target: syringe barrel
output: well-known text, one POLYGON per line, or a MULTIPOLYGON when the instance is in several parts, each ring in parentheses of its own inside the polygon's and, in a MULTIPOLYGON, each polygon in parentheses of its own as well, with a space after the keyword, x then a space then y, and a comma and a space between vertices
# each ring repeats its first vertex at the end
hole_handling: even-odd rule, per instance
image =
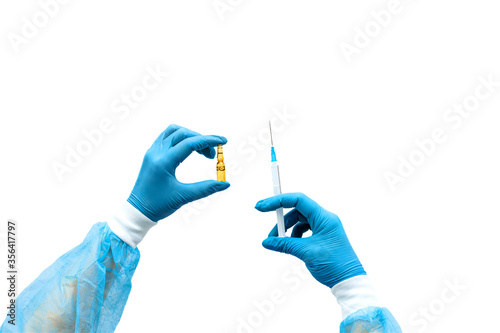
POLYGON ((279 167, 276 161, 271 163, 272 178, 274 195, 282 194, 281 193, 280 179, 279 172, 279 167))
POLYGON ((279 237, 286 237, 286 233, 284 219, 284 215, 283 208, 280 208, 276 210, 277 216, 278 236, 279 237))
MULTIPOLYGON (((272 178, 274 195, 278 195, 281 194, 280 178, 279 173, 279 167, 277 162, 273 161, 271 164, 272 178)), ((276 211, 277 216, 278 236, 281 237, 286 237, 285 231, 284 215, 283 208, 278 208, 276 211)))

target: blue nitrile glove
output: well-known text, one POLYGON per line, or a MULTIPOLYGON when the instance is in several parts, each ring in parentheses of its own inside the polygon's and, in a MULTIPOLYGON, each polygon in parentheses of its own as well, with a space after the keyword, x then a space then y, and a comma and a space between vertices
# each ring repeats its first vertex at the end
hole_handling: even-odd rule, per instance
POLYGON ((145 155, 140 172, 134 187, 127 201, 148 218, 156 222, 170 215, 185 204, 205 197, 228 188, 230 184, 226 182, 222 182, 211 180, 188 184, 182 183, 176 179, 175 170, 194 150, 212 160, 216 154, 214 147, 220 144, 225 144, 228 140, 222 136, 208 135, 203 135, 176 125, 170 125, 155 141, 145 155))
POLYGON ((315 279, 330 288, 342 281, 355 276, 366 274, 349 241, 339 218, 334 214, 324 209, 311 199, 302 193, 291 193, 278 195, 258 202, 255 207, 258 211, 265 212, 274 211, 280 207, 295 208, 285 215, 285 225, 286 229, 293 227, 291 237, 279 238, 276 225, 270 233, 268 238, 263 241, 263 246, 267 249, 290 254, 304 261, 308 269, 315 279), (314 233, 309 237, 301 238, 304 233, 310 229, 314 233))

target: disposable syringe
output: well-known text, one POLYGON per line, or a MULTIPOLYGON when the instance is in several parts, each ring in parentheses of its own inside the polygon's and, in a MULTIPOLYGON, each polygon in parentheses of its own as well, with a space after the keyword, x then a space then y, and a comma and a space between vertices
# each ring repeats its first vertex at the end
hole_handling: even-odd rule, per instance
MULTIPOLYGON (((271 122, 269 122, 270 133, 271 143, 271 163, 272 179, 273 185, 274 195, 278 195, 282 193, 281 190, 280 177, 279 172, 279 168, 274 147, 272 136, 271 122)), ((278 237, 286 237, 285 230, 284 217, 283 208, 278 208, 276 211, 277 217, 278 237)))

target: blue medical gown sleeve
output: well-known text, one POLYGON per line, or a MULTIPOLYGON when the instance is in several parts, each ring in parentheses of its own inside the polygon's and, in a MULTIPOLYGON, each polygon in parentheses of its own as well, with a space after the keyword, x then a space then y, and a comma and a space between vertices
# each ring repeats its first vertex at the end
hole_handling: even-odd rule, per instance
POLYGON ((376 332, 379 333, 398 333, 402 332, 396 320, 388 309, 381 306, 373 286, 367 275, 360 275, 343 281, 331 288, 332 292, 341 308, 343 321, 340 326, 340 333, 347 333, 376 332))
POLYGON ((135 271, 140 258, 139 250, 128 245, 112 232, 106 222, 101 222, 94 225, 82 243, 59 258, 50 266, 18 296, 16 302, 17 314, 15 326, 8 323, 10 319, 8 315, 1 328, 0 332, 113 332, 121 317, 131 289, 131 279, 135 271))
POLYGON ((363 332, 398 333, 402 332, 401 328, 391 313, 387 308, 375 307, 368 307, 361 309, 350 315, 340 324, 340 333, 359 333, 363 332))

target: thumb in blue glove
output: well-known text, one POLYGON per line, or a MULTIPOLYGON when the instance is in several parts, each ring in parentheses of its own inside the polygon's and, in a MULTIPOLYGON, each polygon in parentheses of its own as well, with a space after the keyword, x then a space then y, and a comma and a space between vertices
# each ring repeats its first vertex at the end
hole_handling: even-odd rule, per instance
POLYGON ((330 288, 342 281, 355 276, 366 274, 348 239, 341 222, 336 215, 324 209, 313 200, 301 193, 291 193, 278 195, 258 202, 255 207, 258 211, 265 212, 274 211, 281 207, 294 209, 285 215, 285 225, 286 229, 293 227, 291 237, 279 238, 276 225, 270 233, 268 238, 263 241, 263 246, 267 249, 292 255, 304 261, 308 269, 315 279, 330 288), (302 238, 303 234, 311 229, 313 233, 310 237, 302 238))
POLYGON ((185 204, 205 197, 228 188, 230 184, 226 182, 222 182, 211 180, 188 184, 182 183, 177 180, 175 174, 176 169, 194 150, 212 160, 215 156, 215 146, 227 143, 227 139, 221 136, 209 135, 204 135, 176 125, 170 125, 165 131, 160 134, 144 157, 140 172, 134 187, 127 201, 148 218, 156 222, 170 215, 185 204))

